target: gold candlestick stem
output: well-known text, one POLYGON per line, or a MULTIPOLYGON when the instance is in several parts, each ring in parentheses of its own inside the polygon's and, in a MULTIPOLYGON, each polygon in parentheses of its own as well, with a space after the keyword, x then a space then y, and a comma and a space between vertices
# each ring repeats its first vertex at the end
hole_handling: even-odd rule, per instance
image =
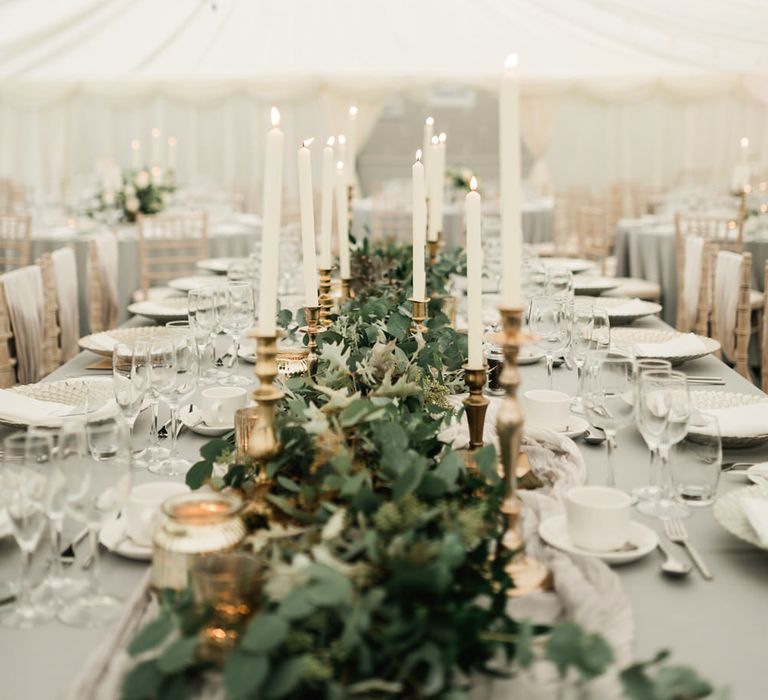
POLYGON ((411 298, 410 300, 412 307, 412 333, 425 333, 427 329, 423 322, 426 320, 427 300, 425 299, 419 299, 411 298))
POLYGON ((331 292, 332 274, 332 268, 319 268, 319 291, 320 321, 321 325, 327 328, 331 326, 332 322, 330 318, 333 304, 331 292))
POLYGON ((307 359, 308 373, 313 380, 316 374, 318 357, 317 354, 317 348, 316 335, 324 329, 319 323, 321 310, 320 306, 304 306, 305 319, 307 324, 301 330, 308 336, 308 354, 307 359))
POLYGON ((273 384, 278 374, 277 345, 279 337, 283 335, 282 331, 276 331, 270 334, 255 330, 249 335, 257 340, 255 372, 261 383, 252 395, 257 404, 258 415, 248 440, 247 453, 262 466, 262 474, 267 462, 280 452, 281 446, 275 428, 275 404, 284 397, 284 392, 273 384))
POLYGON ((500 545, 514 554, 506 569, 515 586, 508 590, 508 595, 514 597, 523 596, 533 592, 545 590, 551 587, 551 574, 546 565, 524 552, 524 539, 520 531, 521 504, 517 491, 517 481, 516 472, 523 432, 523 417, 516 395, 520 380, 517 365, 517 358, 520 346, 527 338, 521 333, 522 307, 513 308, 499 307, 502 320, 503 348, 505 359, 499 381, 505 392, 497 415, 497 429, 501 451, 501 462, 504 478, 504 498, 500 510, 505 519, 504 530, 500 545))
POLYGON ((427 249, 429 261, 430 266, 436 263, 440 250, 442 246, 442 231, 437 231, 437 239, 430 241, 429 239, 427 242, 427 249))
POLYGON ((351 278, 341 278, 341 291, 340 302, 343 303, 351 299, 352 298, 351 285, 351 278))
POLYGON ((469 449, 473 450, 483 446, 484 421, 489 401, 483 394, 483 390, 486 383, 487 373, 487 365, 480 368, 471 368, 465 365, 464 370, 464 380, 469 392, 469 396, 462 401, 465 407, 469 431, 469 449))

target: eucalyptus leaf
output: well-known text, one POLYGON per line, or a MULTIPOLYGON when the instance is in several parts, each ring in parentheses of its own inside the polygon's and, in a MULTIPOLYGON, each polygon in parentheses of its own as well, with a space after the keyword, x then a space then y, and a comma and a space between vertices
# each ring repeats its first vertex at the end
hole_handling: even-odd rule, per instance
POLYGON ((272 673, 269 678, 262 691, 263 696, 265 700, 278 700, 292 693, 298 686, 301 681, 302 675, 302 669, 304 661, 304 657, 293 657, 282 661, 272 673))
POLYGON ((185 477, 185 482, 191 489, 195 490, 201 488, 207 481, 211 479, 213 472, 213 462, 209 461, 198 461, 190 468, 185 477))
POLYGON ((160 656, 157 663, 159 670, 166 674, 176 673, 192 665, 194 661, 198 645, 198 640, 194 637, 182 637, 168 645, 160 656))
POLYGON ((164 675, 159 669, 156 660, 150 660, 138 664, 129 670, 124 679, 122 685, 122 696, 123 700, 144 700, 155 698, 158 694, 164 675))
POLYGON ((285 619, 277 614, 264 613, 255 617, 248 626, 242 640, 242 647, 248 651, 261 654, 268 653, 282 644, 288 632, 289 627, 285 619))
POLYGON ((228 657, 224 669, 224 686, 228 700, 243 700, 254 695, 266 678, 269 670, 269 661, 263 656, 257 656, 237 651, 228 657))
POLYGON ((214 439, 204 444, 200 450, 200 455, 206 460, 210 462, 215 462, 224 453, 232 449, 232 444, 222 439, 214 439))
POLYGON ((128 653, 133 656, 143 653, 157 646, 166 639, 174 627, 174 622, 171 616, 165 612, 161 612, 157 618, 149 623, 137 633, 131 641, 127 648, 128 653))

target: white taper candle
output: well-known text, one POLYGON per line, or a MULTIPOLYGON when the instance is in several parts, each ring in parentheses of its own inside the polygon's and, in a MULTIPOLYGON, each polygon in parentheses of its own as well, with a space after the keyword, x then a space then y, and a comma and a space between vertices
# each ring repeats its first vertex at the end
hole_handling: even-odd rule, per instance
POLYGON ((340 269, 340 276, 343 280, 351 278, 350 265, 349 241, 348 234, 348 214, 347 181, 344 169, 345 167, 343 161, 338 161, 336 168, 337 223, 340 269))
POLYGON ((425 177, 424 167, 421 161, 422 151, 418 150, 416 156, 416 161, 412 167, 412 235, 413 257, 412 267, 413 287, 413 298, 419 300, 425 300, 425 246, 426 224, 425 177))
POLYGON ((304 279, 305 306, 318 306, 317 264, 315 250, 315 234, 313 192, 311 162, 311 153, 308 147, 314 139, 309 139, 303 142, 297 153, 298 163, 299 189, 304 279))
POLYGON ((477 180, 473 175, 470 185, 471 189, 465 199, 467 272, 468 357, 468 368, 473 369, 479 369, 483 366, 482 343, 482 273, 483 257, 481 227, 481 197, 477 191, 477 180))
POLYGON ((334 176, 334 157, 333 148, 335 139, 331 136, 323 150, 322 173, 321 206, 320 267, 324 269, 330 269, 332 265, 332 231, 334 176))

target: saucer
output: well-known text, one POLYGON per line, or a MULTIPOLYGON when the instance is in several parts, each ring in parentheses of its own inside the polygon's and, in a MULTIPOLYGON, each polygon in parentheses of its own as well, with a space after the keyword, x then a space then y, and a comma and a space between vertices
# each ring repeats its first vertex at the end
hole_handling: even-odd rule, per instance
POLYGON ((217 437, 234 430, 234 424, 222 426, 210 426, 202 420, 202 415, 199 409, 195 408, 192 412, 183 411, 180 419, 186 428, 197 434, 208 437, 217 437))
POLYGON ((99 535, 99 542, 110 551, 126 558, 141 561, 151 561, 152 557, 152 546, 147 547, 137 544, 126 535, 125 528, 125 519, 116 517, 109 520, 102 528, 99 535))
POLYGON ((517 362, 518 366, 535 364, 545 358, 545 354, 532 348, 527 348, 523 347, 517 357, 517 362))
POLYGON ((762 462, 753 465, 746 470, 746 477, 753 483, 759 485, 763 484, 768 477, 768 463, 762 462))
POLYGON ((586 419, 575 415, 569 415, 569 424, 566 430, 562 431, 556 431, 560 434, 573 439, 580 437, 589 431, 590 425, 586 419))
POLYGON ((629 542, 637 548, 630 551, 620 551, 598 552, 581 548, 573 544, 568 533, 565 514, 547 519, 539 525, 539 533, 543 540, 549 544, 570 554, 594 557, 600 559, 609 565, 616 565, 628 563, 641 559, 654 550, 658 541, 655 531, 635 520, 630 521, 629 542))
POLYGON ((242 346, 238 352, 238 357, 244 361, 251 364, 255 364, 256 358, 255 348, 251 347, 242 348, 242 346))

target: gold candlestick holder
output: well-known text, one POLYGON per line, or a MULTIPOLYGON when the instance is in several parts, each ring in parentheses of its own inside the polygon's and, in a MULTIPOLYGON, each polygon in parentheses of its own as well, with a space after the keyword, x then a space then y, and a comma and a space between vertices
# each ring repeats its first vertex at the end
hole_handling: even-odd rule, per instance
POLYGON ((469 449, 474 450, 483 446, 484 421, 489 401, 483 393, 487 378, 487 367, 484 363, 482 368, 471 368, 467 365, 464 366, 464 380, 469 392, 463 403, 465 407, 469 432, 469 449))
POLYGON ((442 231, 438 231, 436 239, 431 241, 427 240, 427 251, 430 265, 434 265, 436 263, 442 244, 442 231))
POLYGON ((520 528, 521 503, 517 490, 517 467, 523 431, 523 416, 515 394, 520 382, 517 361, 520 346, 527 341, 527 336, 521 332, 523 310, 520 306, 515 308, 499 307, 502 323, 503 349, 505 358, 499 381, 506 393, 500 404, 497 419, 497 430, 499 439, 504 482, 504 498, 500 509, 505 520, 501 546, 513 555, 505 571, 513 579, 515 586, 506 592, 512 597, 519 597, 535 592, 550 589, 552 582, 551 573, 544 563, 526 554, 524 547, 525 543, 520 528))
POLYGON ((412 333, 425 333, 427 329, 424 323, 426 319, 427 306, 428 300, 424 299, 409 298, 412 308, 412 333))
POLYGON ((321 310, 321 306, 305 306, 304 310, 306 325, 300 329, 308 336, 308 354, 307 358, 308 374, 313 380, 315 376, 318 362, 316 337, 319 332, 322 332, 323 328, 319 323, 321 310))
POLYGON ((331 293, 332 277, 332 268, 319 268, 319 298, 320 312, 319 316, 321 325, 326 328, 331 326, 332 322, 330 318, 332 310, 333 302, 331 293))
POLYGON ((267 462, 279 453, 282 446, 275 430, 275 404, 284 397, 284 392, 273 384, 278 374, 277 349, 278 340, 283 334, 281 330, 270 333, 263 333, 259 330, 248 334, 257 340, 255 372, 260 381, 260 385, 252 394, 258 413, 247 443, 247 454, 262 466, 262 477, 267 462))
POLYGON ((341 285, 340 304, 350 300, 352 298, 351 283, 351 278, 341 278, 341 285))

